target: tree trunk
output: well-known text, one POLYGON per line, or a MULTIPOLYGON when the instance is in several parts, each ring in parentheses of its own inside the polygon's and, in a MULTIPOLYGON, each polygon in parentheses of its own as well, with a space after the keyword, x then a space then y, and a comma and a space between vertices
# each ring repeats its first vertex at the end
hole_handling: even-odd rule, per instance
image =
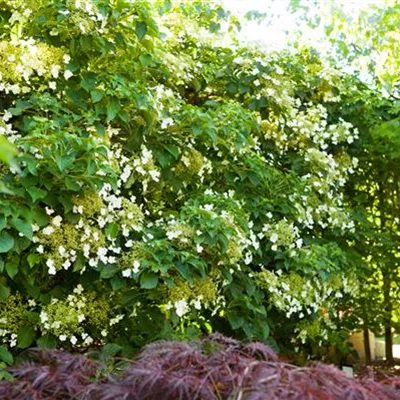
POLYGON ((365 360, 367 365, 370 364, 371 364, 371 350, 369 336, 369 330, 367 326, 364 326, 363 333, 364 338, 364 342, 365 360))
POLYGON ((384 312, 385 313, 384 318, 385 340, 385 346, 386 360, 388 364, 394 364, 393 353, 393 347, 392 324, 392 306, 390 292, 390 277, 388 271, 383 271, 383 289, 385 309, 384 312))
POLYGON ((390 324, 389 324, 385 326, 385 347, 386 359, 389 364, 393 364, 394 363, 393 354, 393 345, 392 328, 390 324))

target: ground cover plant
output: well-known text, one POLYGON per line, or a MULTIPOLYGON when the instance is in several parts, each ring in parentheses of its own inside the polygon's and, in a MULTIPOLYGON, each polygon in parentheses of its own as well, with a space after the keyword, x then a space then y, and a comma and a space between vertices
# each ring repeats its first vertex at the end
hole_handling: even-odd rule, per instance
POLYGON ((378 382, 367 376, 360 379, 350 378, 335 367, 321 364, 317 364, 306 367, 296 367, 279 360, 274 351, 264 344, 255 342, 242 343, 218 334, 214 334, 200 341, 190 342, 159 341, 145 346, 134 363, 126 363, 117 374, 104 374, 101 363, 93 361, 81 355, 74 355, 57 350, 35 351, 35 361, 21 363, 10 370, 15 379, 11 382, 0 382, 0 399, 36 399, 97 399, 184 400, 209 400, 228 399, 232 400, 281 399, 340 400, 344 399, 363 400, 394 400, 400 398, 400 378, 385 376, 378 382))

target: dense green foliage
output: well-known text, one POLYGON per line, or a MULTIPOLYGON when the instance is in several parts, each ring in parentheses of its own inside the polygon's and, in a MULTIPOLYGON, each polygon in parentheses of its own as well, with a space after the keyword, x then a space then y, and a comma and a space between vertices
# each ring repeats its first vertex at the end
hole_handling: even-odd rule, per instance
POLYGON ((399 269, 399 175, 398 162, 400 155, 399 131, 398 60, 398 21, 400 10, 400 5, 397 1, 386 0, 363 7, 358 11, 349 10, 335 3, 316 3, 318 11, 314 14, 316 18, 308 18, 309 4, 298 2, 293 6, 302 8, 304 22, 310 25, 324 27, 326 37, 324 41, 327 46, 326 58, 352 72, 359 82, 354 88, 353 94, 342 103, 342 109, 345 114, 345 119, 359 127, 361 140, 355 143, 351 150, 351 154, 359 159, 359 164, 354 178, 348 182, 346 200, 353 210, 357 233, 354 247, 362 258, 359 278, 362 289, 359 296, 354 297, 348 307, 365 329, 369 328, 378 333, 385 331, 387 359, 392 360, 392 328, 399 329, 399 287, 398 283, 399 269))
POLYGON ((0 334, 3 346, 25 348, 34 345, 80 349, 113 341, 131 349, 155 338, 188 337, 215 330, 293 347, 311 345, 316 352, 322 343, 342 343, 344 323, 337 310, 346 310, 359 294, 357 278, 364 252, 356 248, 363 235, 354 229, 361 213, 349 200, 349 187, 362 192, 364 183, 351 180, 363 159, 360 144, 383 117, 369 118, 379 107, 386 108, 383 100, 354 77, 323 63, 316 52, 302 47, 272 54, 240 46, 234 37, 238 21, 217 5, 204 2, 134 2, 118 0, 66 1, 0 1, 1 111, 0 133, 18 147, 18 154, 1 167, 0 228, 0 334), (359 105, 368 97, 373 103, 359 105))

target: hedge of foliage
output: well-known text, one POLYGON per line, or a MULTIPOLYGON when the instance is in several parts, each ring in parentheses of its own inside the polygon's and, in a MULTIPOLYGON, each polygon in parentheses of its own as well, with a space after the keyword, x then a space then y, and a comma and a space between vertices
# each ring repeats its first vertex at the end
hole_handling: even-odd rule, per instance
POLYGON ((5 400, 33 399, 42 400, 48 399, 101 400, 121 399, 144 400, 258 400, 266 399, 277 400, 285 399, 292 400, 340 400, 344 399, 361 400, 396 400, 400 398, 400 377, 391 376, 384 377, 378 382, 369 377, 357 379, 350 378, 333 366, 318 364, 301 368, 282 362, 268 346, 256 342, 244 344, 220 335, 211 335, 201 341, 191 342, 158 342, 145 346, 134 363, 120 362, 114 365, 120 372, 112 374, 107 373, 107 364, 93 361, 83 356, 72 355, 58 350, 34 352, 35 361, 21 363, 11 369, 14 378, 12 382, 0 382, 0 399, 5 400))
POLYGON ((348 155, 347 148, 358 136, 357 128, 345 120, 340 106, 342 99, 352 95, 353 80, 321 61, 313 51, 303 49, 267 54, 255 48, 244 48, 235 39, 236 19, 214 3, 195 1, 188 2, 103 0, 80 1, 46 0, 1 0, 0 5, 0 91, 0 131, 19 151, 9 166, 1 165, 0 226, 0 358, 11 363, 10 349, 35 345, 80 350, 113 342, 132 350, 155 338, 192 337, 213 330, 283 345, 290 339, 292 347, 342 341, 336 311, 357 291, 347 237, 354 232, 354 222, 344 203, 343 187, 357 165, 357 159, 348 155))

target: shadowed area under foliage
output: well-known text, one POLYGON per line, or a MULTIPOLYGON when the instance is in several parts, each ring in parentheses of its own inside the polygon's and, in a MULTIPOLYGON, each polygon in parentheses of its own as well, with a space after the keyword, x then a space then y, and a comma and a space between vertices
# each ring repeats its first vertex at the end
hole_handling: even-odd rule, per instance
POLYGON ((136 400, 261 400, 268 399, 315 400, 319 399, 330 400, 348 399, 357 400, 393 400, 400 399, 400 378, 392 376, 383 377, 379 382, 367 377, 360 379, 348 378, 335 367, 322 364, 316 364, 301 368, 282 362, 271 348, 261 343, 243 343, 215 333, 199 341, 185 342, 161 341, 146 345, 135 360, 127 364, 117 373, 110 375, 105 374, 107 367, 82 355, 74 355, 56 350, 32 350, 34 361, 21 363, 9 370, 15 378, 12 382, 0 381, 0 400, 80 399, 101 400, 117 399, 136 400))

